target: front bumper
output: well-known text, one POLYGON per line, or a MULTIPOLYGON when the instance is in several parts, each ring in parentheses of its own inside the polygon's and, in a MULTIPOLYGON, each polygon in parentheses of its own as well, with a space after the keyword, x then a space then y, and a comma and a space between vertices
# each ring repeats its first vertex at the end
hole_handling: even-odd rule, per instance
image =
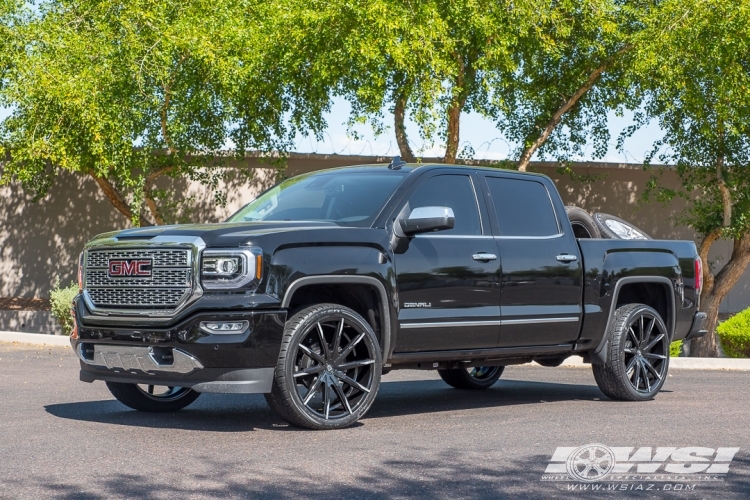
POLYGON ((80 380, 88 382, 99 380, 116 382, 185 387, 191 387, 200 392, 260 393, 269 392, 275 366, 278 358, 286 317, 286 310, 204 310, 188 316, 171 326, 164 327, 122 324, 117 326, 91 324, 84 319, 88 316, 82 301, 76 300, 75 304, 78 339, 71 338, 71 345, 81 361, 80 380), (201 322, 218 322, 223 321, 248 321, 246 330, 229 334, 208 333, 200 328, 201 322))

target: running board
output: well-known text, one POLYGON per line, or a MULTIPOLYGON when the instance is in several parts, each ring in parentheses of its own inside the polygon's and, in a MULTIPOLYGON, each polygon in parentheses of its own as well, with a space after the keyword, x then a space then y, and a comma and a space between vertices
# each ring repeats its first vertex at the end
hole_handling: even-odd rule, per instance
POLYGON ((392 365, 400 364, 431 361, 480 360, 486 360, 499 359, 523 356, 527 356, 531 357, 535 356, 569 352, 573 354, 573 344, 561 344, 559 345, 535 346, 504 348, 497 348, 466 350, 435 351, 417 352, 408 352, 394 353, 390 361, 392 365))

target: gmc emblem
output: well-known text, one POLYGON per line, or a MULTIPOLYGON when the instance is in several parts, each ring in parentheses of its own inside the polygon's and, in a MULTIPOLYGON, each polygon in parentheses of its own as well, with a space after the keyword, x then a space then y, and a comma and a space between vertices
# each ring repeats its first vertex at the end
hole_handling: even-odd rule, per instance
POLYGON ((108 277, 150 277, 152 274, 152 259, 143 259, 139 260, 133 259, 123 259, 119 260, 108 260, 108 277))

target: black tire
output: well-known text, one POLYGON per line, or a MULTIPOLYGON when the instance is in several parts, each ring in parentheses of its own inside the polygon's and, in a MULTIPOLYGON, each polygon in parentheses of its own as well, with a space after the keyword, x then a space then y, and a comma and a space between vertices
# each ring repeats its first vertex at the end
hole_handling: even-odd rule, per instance
POLYGON ((109 382, 105 382, 108 388, 118 401, 127 406, 136 410, 148 412, 170 412, 177 411, 186 407, 196 400, 201 394, 189 388, 171 387, 166 387, 164 392, 155 390, 156 386, 145 386, 145 389, 136 384, 109 382))
POLYGON ((504 366, 489 366, 487 367, 475 367, 438 370, 440 377, 449 385, 455 388, 473 390, 490 388, 500 377, 504 370, 504 366))
POLYGON ((575 206, 566 206, 565 209, 572 226, 575 237, 580 239, 593 238, 601 238, 600 232, 592 216, 584 210, 575 206))
POLYGON ((352 309, 336 304, 319 304, 300 311, 287 321, 275 373, 271 393, 265 395, 268 404, 281 418, 293 425, 316 430, 345 428, 357 422, 370 408, 378 392, 382 368, 382 358, 377 337, 368 323, 352 309))
POLYGON ((604 213, 595 213, 593 219, 603 238, 608 239, 646 240, 653 239, 644 231, 630 223, 622 219, 612 215, 604 213))
POLYGON ((666 327, 658 312, 648 306, 641 304, 629 304, 618 308, 607 335, 609 342, 606 354, 606 364, 592 364, 594 376, 598 386, 605 395, 612 399, 626 401, 640 401, 653 399, 662 387, 667 376, 669 361, 669 335, 666 327))

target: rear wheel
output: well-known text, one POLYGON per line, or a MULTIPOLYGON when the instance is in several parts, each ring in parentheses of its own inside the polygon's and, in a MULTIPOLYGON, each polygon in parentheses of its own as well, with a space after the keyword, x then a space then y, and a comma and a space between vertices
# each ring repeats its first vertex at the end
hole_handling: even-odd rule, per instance
POLYGON ((650 307, 642 304, 628 304, 617 309, 609 333, 609 344, 607 348, 606 363, 592 365, 594 376, 598 386, 605 395, 615 400, 638 401, 653 399, 665 382, 669 364, 669 337, 666 326, 657 311, 650 307))
POLYGON ((273 410, 282 418, 293 425, 313 429, 336 429, 352 425, 369 410, 378 392, 382 367, 381 354, 376 335, 368 323, 353 310, 336 304, 321 304, 304 309, 287 321, 271 393, 264 396, 273 410))
POLYGON ((149 412, 170 412, 179 410, 186 407, 196 400, 201 394, 189 388, 162 386, 134 384, 111 382, 105 382, 108 388, 118 401, 132 409, 149 412))
POLYGON ((449 385, 458 389, 486 389, 492 386, 500 377, 504 370, 504 366, 488 366, 486 367, 474 367, 438 370, 440 377, 449 385))

